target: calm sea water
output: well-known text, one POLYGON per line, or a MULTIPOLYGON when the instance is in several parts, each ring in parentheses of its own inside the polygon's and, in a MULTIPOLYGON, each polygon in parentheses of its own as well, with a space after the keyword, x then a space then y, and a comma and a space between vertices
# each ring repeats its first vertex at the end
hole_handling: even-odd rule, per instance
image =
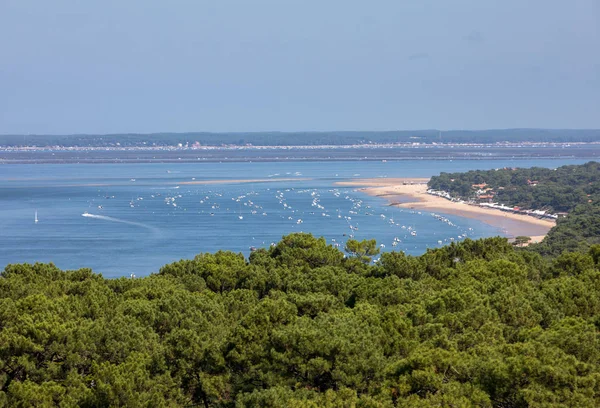
POLYGON ((448 215, 449 222, 438 221, 431 213, 389 207, 384 199, 367 196, 351 188, 335 186, 335 182, 355 178, 392 177, 429 177, 443 171, 461 171, 507 167, 555 167, 566 164, 580 164, 586 160, 549 159, 545 160, 482 160, 448 161, 424 160, 389 162, 287 162, 172 164, 120 164, 8 165, 0 166, 0 268, 10 263, 33 262, 52 262, 64 269, 89 267, 107 277, 148 275, 167 263, 183 258, 191 258, 202 252, 213 252, 223 249, 249 254, 251 247, 267 247, 287 234, 300 231, 309 232, 343 248, 345 242, 352 234, 356 239, 375 238, 385 251, 396 250, 417 254, 465 236, 477 238, 502 234, 500 230, 477 221, 448 215), (184 183, 201 180, 234 181, 228 184, 193 185, 184 183), (244 183, 235 181, 242 179, 270 179, 275 181, 244 183), (279 178, 293 179, 275 182, 279 178), (39 222, 34 222, 36 211, 39 222))

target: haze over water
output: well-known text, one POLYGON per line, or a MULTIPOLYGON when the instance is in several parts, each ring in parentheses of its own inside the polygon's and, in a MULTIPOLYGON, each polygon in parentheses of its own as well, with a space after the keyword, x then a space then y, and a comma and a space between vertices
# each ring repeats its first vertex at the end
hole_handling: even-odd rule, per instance
POLYGON ((109 277, 151 274, 165 264, 183 258, 193 258, 197 253, 230 250, 248 255, 251 247, 267 247, 289 233, 302 231, 325 237, 329 243, 342 247, 351 234, 357 239, 375 238, 383 251, 400 250, 417 255, 430 248, 468 237, 477 238, 502 234, 502 231, 475 220, 447 215, 448 222, 441 222, 430 213, 390 207, 385 199, 368 196, 351 188, 336 186, 334 182, 357 178, 396 177, 429 177, 443 171, 461 171, 507 167, 556 167, 566 164, 579 164, 587 160, 549 159, 545 160, 489 160, 441 161, 429 160, 386 162, 267 162, 263 163, 125 164, 5 165, 0 167, 0 268, 10 263, 31 262, 53 262, 64 270, 88 267, 109 277), (199 181, 228 182, 211 184, 186 184, 199 181), (266 182, 239 182, 239 180, 270 180, 266 182), (40 222, 33 222, 36 210, 40 222))

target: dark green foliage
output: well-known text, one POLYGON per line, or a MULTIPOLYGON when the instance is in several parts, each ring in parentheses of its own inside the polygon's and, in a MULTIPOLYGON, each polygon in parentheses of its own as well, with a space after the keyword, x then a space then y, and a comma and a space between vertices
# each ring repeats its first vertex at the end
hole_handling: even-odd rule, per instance
POLYGON ((373 256, 377 255, 381 251, 377 248, 376 239, 358 241, 353 239, 349 239, 346 243, 345 250, 347 253, 364 263, 368 263, 371 262, 373 256))
POLYGON ((539 252, 545 255, 554 255, 562 253, 564 251, 580 251, 584 252, 589 250, 591 246, 600 244, 600 200, 594 203, 590 203, 578 206, 565 218, 559 218, 555 227, 551 229, 549 233, 541 243, 537 244, 531 245, 531 249, 539 252))
POLYGON ((531 238, 527 236, 518 236, 514 238, 513 245, 520 246, 522 246, 526 244, 531 241, 531 238))
POLYGON ((343 254, 330 245, 327 245, 324 238, 316 238, 309 234, 300 234, 293 234, 283 237, 282 241, 274 247, 270 249, 270 256, 280 265, 288 267, 301 266, 307 266, 311 268, 322 266, 337 266, 341 264, 343 258, 343 254))
POLYGON ((594 407, 600 405, 600 280, 598 244, 585 253, 567 253, 545 260, 539 254, 515 248, 504 239, 466 240, 413 257, 400 253, 384 253, 375 266, 361 260, 377 250, 369 241, 350 243, 352 256, 345 258, 341 252, 309 234, 291 234, 270 250, 256 250, 247 261, 242 255, 221 251, 164 266, 158 274, 143 278, 106 280, 89 270, 61 271, 51 264, 9 265, 0 276, 0 406, 102 406, 301 407, 363 406, 368 407, 455 406, 507 407, 548 406, 594 407))

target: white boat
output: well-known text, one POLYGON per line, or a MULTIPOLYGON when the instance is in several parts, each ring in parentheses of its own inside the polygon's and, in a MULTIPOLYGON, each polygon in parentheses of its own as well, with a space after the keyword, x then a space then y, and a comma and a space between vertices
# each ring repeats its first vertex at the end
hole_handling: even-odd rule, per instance
POLYGON ((37 209, 35 212, 34 218, 34 222, 37 223, 38 223, 37 209))

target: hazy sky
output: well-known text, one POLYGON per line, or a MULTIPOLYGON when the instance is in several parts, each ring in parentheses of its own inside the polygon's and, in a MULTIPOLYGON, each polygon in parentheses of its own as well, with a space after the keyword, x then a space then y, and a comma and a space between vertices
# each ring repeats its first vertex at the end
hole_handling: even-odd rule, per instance
POLYGON ((509 128, 513 127, 600 128, 600 0, 386 0, 296 0, 191 0, 187 1, 131 0, 0 0, 0 133, 92 133, 194 131, 445 129, 509 128))

